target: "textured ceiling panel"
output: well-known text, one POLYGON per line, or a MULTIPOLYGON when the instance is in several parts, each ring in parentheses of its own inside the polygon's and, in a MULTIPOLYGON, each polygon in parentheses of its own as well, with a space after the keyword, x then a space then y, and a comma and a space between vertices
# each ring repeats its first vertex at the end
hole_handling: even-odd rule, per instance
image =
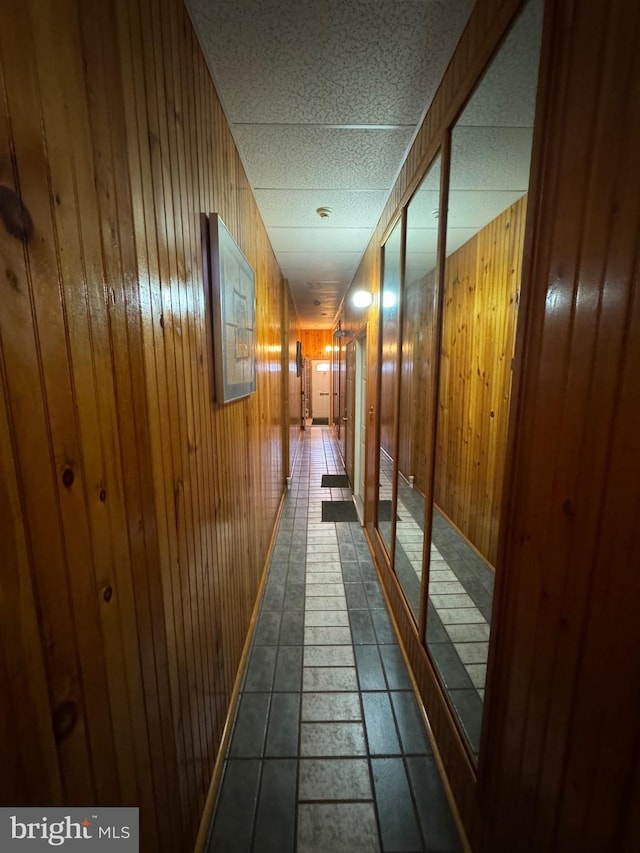
POLYGON ((472 0, 401 0, 299 0, 295 3, 282 0, 186 0, 231 123, 416 124, 435 91, 472 8, 472 0))
POLYGON ((435 252, 413 253, 407 256, 406 261, 405 280, 408 287, 413 282, 418 281, 435 268, 437 256, 435 252))
POLYGON ((255 195, 266 226, 301 227, 327 227, 374 228, 382 211, 388 195, 388 190, 380 190, 355 192, 336 190, 263 190, 257 189, 255 195), (320 207, 329 207, 333 210, 329 219, 322 220, 315 211, 320 207))
POLYGON ((523 190, 509 191, 471 191, 452 191, 449 196, 448 227, 469 227, 482 228, 509 206, 515 203, 523 194, 523 190))
POLYGON ((287 228, 275 227, 270 230, 271 244, 277 256, 281 252, 363 252, 371 236, 372 229, 342 228, 287 228))
POLYGON ((455 127, 452 136, 451 168, 450 185, 452 190, 464 189, 526 191, 528 187, 532 144, 532 130, 528 128, 455 127))
POLYGON ((395 178, 413 133, 413 129, 372 130, 271 125, 243 125, 235 128, 234 132, 251 185, 257 189, 295 188, 300 189, 364 189, 389 190, 395 178))
POLYGON ((407 228, 407 239, 406 250, 407 258, 421 252, 435 253, 437 248, 437 242, 438 228, 419 228, 421 229, 407 228))
POLYGON ((311 289, 315 292, 321 293, 326 296, 329 293, 342 289, 350 283, 355 272, 355 267, 349 267, 342 270, 333 270, 331 274, 327 272, 322 279, 313 278, 317 273, 317 269, 310 267, 290 267, 286 273, 283 269, 283 274, 290 284, 293 283, 299 288, 304 289, 311 289))
POLYGON ((448 228, 446 238, 446 254, 447 256, 461 247, 477 233, 479 229, 475 228, 448 228))
POLYGON ((429 228, 437 226, 437 212, 439 208, 439 185, 434 189, 421 188, 419 192, 413 197, 410 203, 407 214, 407 224, 409 228, 429 228))
POLYGON ((529 1, 459 119, 458 124, 479 126, 532 127, 534 122, 540 43, 543 13, 543 3, 539 0, 529 1))
MULTIPOLYGON (((431 101, 474 4, 471 0, 186 0, 283 275, 289 279, 301 322, 308 327, 329 327, 383 208, 417 124, 431 101), (332 207, 331 219, 319 219, 316 208, 332 207)), ((458 247, 527 190, 541 21, 542 0, 530 0, 461 117, 454 133, 447 253, 458 247)), ((420 251, 408 254, 408 275, 421 275, 434 264, 439 201, 439 169, 432 171, 409 207, 409 235, 420 251)))

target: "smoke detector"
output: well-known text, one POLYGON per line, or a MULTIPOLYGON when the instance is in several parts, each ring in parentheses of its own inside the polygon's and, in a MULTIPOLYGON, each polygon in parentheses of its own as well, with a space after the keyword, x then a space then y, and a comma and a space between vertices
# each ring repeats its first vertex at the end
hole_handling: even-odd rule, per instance
POLYGON ((332 210, 329 206, 323 206, 316 209, 316 212, 320 218, 327 218, 332 214, 332 210))

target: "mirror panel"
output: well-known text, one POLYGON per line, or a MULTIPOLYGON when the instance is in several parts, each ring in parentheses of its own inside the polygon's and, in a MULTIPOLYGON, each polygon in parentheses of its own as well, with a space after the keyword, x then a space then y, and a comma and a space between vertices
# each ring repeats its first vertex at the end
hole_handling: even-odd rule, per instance
POLYGON ((431 467, 431 440, 434 419, 433 415, 437 291, 437 249, 440 195, 441 160, 438 154, 406 209, 405 269, 402 287, 400 389, 399 407, 396 530, 394 545, 394 568, 416 622, 420 617, 425 518, 425 496, 428 492, 431 467))
POLYGON ((395 416, 397 401, 400 286, 402 253, 402 217, 394 227, 383 248, 383 272, 380 296, 380 331, 381 343, 380 366, 379 443, 379 471, 377 505, 377 527, 388 554, 392 554, 392 520, 395 416))
POLYGON ((530 0, 452 131, 445 264, 442 287, 442 317, 427 618, 427 647, 473 754, 479 750, 502 495, 512 377, 512 367, 519 296, 543 6, 542 0, 530 0))

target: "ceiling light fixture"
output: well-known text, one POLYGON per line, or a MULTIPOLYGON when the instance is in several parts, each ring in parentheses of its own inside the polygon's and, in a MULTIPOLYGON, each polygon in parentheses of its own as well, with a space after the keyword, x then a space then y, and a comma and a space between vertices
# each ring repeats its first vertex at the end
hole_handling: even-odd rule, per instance
POLYGON ((361 308, 366 308, 370 306, 373 302, 373 298, 372 294, 368 291, 364 290, 358 290, 354 292, 352 299, 352 303, 354 307, 361 308))

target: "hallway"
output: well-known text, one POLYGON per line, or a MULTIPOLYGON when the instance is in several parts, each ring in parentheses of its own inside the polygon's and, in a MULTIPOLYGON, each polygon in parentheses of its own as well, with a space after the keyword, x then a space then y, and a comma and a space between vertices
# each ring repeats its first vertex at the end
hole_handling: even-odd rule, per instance
POLYGON ((207 848, 210 853, 337 851, 456 851, 462 849, 367 545, 359 522, 322 522, 322 501, 350 499, 350 490, 321 487, 322 474, 343 474, 338 448, 327 426, 306 429, 285 502, 244 679, 221 787, 207 848))

